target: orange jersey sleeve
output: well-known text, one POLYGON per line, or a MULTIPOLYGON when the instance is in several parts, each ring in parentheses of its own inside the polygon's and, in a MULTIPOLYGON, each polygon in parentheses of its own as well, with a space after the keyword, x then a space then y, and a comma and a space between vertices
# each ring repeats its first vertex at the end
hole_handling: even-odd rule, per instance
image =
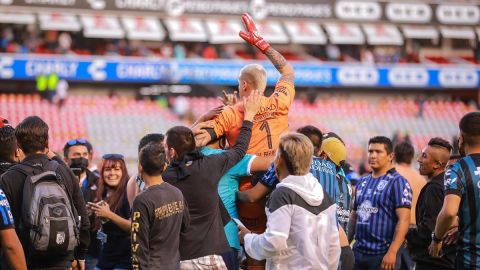
POLYGON ((240 106, 234 105, 236 106, 229 106, 225 107, 223 111, 219 115, 213 119, 212 124, 217 137, 222 137, 220 136, 226 135, 229 145, 233 145, 235 144, 241 128, 243 120, 243 110, 241 112, 238 108, 244 106, 240 104, 240 106))
MULTIPOLYGON (((276 85, 274 93, 269 97, 263 97, 261 100, 261 105, 259 110, 255 116, 253 124, 252 135, 247 153, 263 157, 274 156, 279 144, 279 140, 280 136, 288 131, 288 114, 295 95, 295 90, 293 84, 280 80, 276 85)), ((230 106, 226 108, 214 119, 212 124, 215 132, 218 137, 226 135, 229 145, 235 145, 243 120, 243 106, 241 102, 234 106, 230 106)))
POLYGON ((282 110, 286 110, 288 111, 290 107, 293 102, 295 95, 295 89, 293 84, 289 82, 281 80, 278 82, 272 95, 277 101, 279 104, 282 110))

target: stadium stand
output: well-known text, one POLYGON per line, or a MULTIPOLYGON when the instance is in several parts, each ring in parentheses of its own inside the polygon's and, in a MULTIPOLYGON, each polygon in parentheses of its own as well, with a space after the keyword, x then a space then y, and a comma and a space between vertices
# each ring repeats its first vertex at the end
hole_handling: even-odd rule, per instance
MULTIPOLYGON (((260 23, 260 32, 267 35, 288 61, 319 67, 325 63, 329 70, 324 79, 314 80, 314 87, 348 86, 355 87, 385 86, 380 84, 384 71, 354 67, 350 70, 350 63, 365 63, 380 68, 384 65, 399 64, 389 71, 388 87, 405 87, 464 88, 475 89, 478 84, 478 70, 472 70, 480 61, 479 44, 480 28, 471 26, 476 14, 467 13, 464 5, 452 6, 445 4, 417 6, 406 3, 397 3, 381 6, 374 2, 345 4, 341 1, 330 3, 336 6, 334 17, 329 20, 308 20, 302 17, 284 21, 270 15, 260 23), (377 18, 381 23, 373 24, 369 19, 376 16, 375 9, 384 9, 385 16, 377 18), (426 11, 437 11, 435 20, 426 11), (348 62, 338 64, 341 68, 335 73, 337 62, 348 62), (423 70, 431 67, 438 70, 423 70), (452 71, 448 67, 459 67, 452 71)), ((140 9, 136 15, 73 12, 69 13, 53 9, 40 12, 33 9, 22 11, 5 9, 4 20, 0 20, 0 53, 9 53, 3 66, 4 76, 32 80, 42 72, 59 71, 53 63, 66 64, 62 56, 49 58, 43 55, 64 55, 66 59, 77 61, 83 56, 114 56, 120 65, 134 56, 137 61, 167 59, 170 71, 176 72, 177 60, 192 59, 199 71, 204 63, 207 69, 236 61, 210 61, 219 59, 266 60, 265 56, 242 42, 238 35, 241 23, 236 16, 207 17, 190 14, 183 16, 140 16, 140 9), (31 54, 39 59, 30 66, 25 64, 25 76, 18 70, 8 70, 12 55, 23 67, 22 56, 31 54)), ((304 124, 311 124, 343 134, 348 143, 350 158, 355 163, 360 161, 367 137, 380 134, 391 135, 398 131, 409 134, 416 147, 422 145, 428 137, 439 135, 448 139, 455 134, 456 123, 462 114, 473 109, 459 102, 426 101, 421 112, 415 98, 382 98, 378 93, 376 101, 359 98, 351 99, 338 96, 321 99, 312 104, 296 100, 290 116, 293 129, 304 124)), ((9 117, 16 123, 29 114, 37 114, 45 118, 52 125, 53 145, 57 151, 65 140, 75 137, 89 137, 101 152, 108 152, 117 145, 129 145, 151 128, 161 131, 181 120, 168 110, 149 102, 83 95, 76 93, 61 111, 36 97, 25 95, 1 95, 0 113, 9 117), (123 132, 120 126, 129 126, 123 132)), ((105 76, 93 62, 87 70, 75 68, 64 76, 66 80, 86 82, 91 78, 95 81, 119 82, 160 83, 179 83, 162 73, 164 66, 145 66, 143 73, 114 74, 110 68, 105 76)), ((198 116, 219 103, 216 99, 197 97, 189 99, 193 115, 198 116)), ((185 75, 186 84, 204 84, 202 75, 193 79, 185 75)), ((233 84, 236 80, 224 81, 211 75, 213 84, 233 84)), ((135 156, 134 147, 124 150, 127 156, 135 156)), ((298 79, 317 78, 307 73, 298 79)), ((196 72, 185 69, 193 77, 196 72)), ((223 69, 216 72, 223 75, 223 69)))
POLYGON ((0 98, 0 115, 6 116, 15 125, 29 115, 37 115, 44 119, 50 128, 50 134, 52 139, 51 146, 54 151, 60 151, 63 147, 65 142, 73 138, 89 138, 99 153, 121 152, 130 158, 135 158, 137 154, 136 144, 144 134, 154 132, 164 132, 170 127, 175 125, 179 122, 175 115, 168 109, 162 108, 153 102, 143 101, 136 101, 132 99, 121 97, 76 96, 70 99, 60 111, 57 106, 41 100, 37 95, 26 95, 2 94, 0 98))
MULTIPOLYGON (((10 119, 15 125, 28 115, 40 115, 51 127, 52 148, 58 152, 70 138, 87 138, 92 141, 99 153, 120 151, 133 160, 136 156, 136 142, 145 134, 151 132, 165 132, 168 128, 181 122, 173 112, 151 101, 136 101, 130 98, 122 97, 92 96, 75 96, 69 99, 61 110, 56 106, 44 101, 33 95, 1 94, 0 99, 0 114, 10 119)), ((377 134, 384 134, 390 136, 400 131, 409 135, 417 150, 432 137, 439 136, 449 140, 458 132, 456 125, 463 114, 476 109, 461 102, 433 100, 424 102, 423 116, 419 116, 419 106, 413 99, 390 98, 374 100, 334 96, 327 99, 318 99, 312 104, 299 100, 295 101, 290 114, 291 131, 301 126, 311 124, 318 126, 324 131, 333 131, 341 135, 347 143, 349 161, 359 165, 364 154, 364 147, 368 139, 377 134)), ((189 97, 188 102, 193 114, 197 117, 211 108, 219 105, 217 98, 197 97, 189 97)))

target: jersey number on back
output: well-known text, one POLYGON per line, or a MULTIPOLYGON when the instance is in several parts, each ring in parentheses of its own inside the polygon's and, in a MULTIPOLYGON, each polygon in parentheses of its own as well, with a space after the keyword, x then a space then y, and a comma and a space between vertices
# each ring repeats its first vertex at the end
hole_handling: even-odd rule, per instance
POLYGON ((271 137, 271 133, 269 125, 267 121, 263 121, 260 127, 261 132, 262 131, 265 130, 267 134, 268 148, 271 149, 273 148, 272 138, 271 137))

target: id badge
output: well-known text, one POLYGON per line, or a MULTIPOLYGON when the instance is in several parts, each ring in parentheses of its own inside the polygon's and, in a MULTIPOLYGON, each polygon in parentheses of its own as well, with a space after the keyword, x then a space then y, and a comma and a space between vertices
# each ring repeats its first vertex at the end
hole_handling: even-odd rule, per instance
POLYGON ((102 231, 100 229, 97 233, 97 239, 100 240, 101 243, 103 244, 107 243, 107 234, 106 234, 102 231))

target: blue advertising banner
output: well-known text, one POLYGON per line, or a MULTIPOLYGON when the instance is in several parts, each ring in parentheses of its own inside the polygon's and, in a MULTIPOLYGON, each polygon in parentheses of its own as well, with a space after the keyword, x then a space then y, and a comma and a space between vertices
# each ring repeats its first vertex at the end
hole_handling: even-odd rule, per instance
MULTIPOLYGON (((158 60, 143 58, 122 58, 61 56, 25 56, 2 54, 0 58, 0 79, 33 80, 40 74, 47 74, 55 71, 58 76, 70 81, 119 83, 186 84, 203 84, 236 85, 239 73, 242 67, 253 62, 234 60, 185 60, 181 61, 169 60, 158 60)), ((472 65, 444 65, 434 66, 405 64, 384 66, 376 66, 351 63, 327 63, 299 62, 294 64, 296 81, 296 86, 339 87, 428 88, 480 88, 480 67, 472 65)), ((268 74, 268 85, 274 85, 280 75, 269 62, 255 62, 265 66, 268 74)))

